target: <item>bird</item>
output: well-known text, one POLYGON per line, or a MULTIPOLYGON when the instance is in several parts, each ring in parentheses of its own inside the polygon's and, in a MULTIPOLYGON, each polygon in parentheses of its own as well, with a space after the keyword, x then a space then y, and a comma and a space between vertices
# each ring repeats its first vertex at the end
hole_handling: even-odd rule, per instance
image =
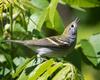
POLYGON ((77 27, 80 20, 79 18, 75 18, 75 20, 74 20, 67 26, 65 28, 62 34, 60 35, 48 37, 36 40, 6 40, 7 42, 16 43, 23 45, 34 50, 36 54, 36 55, 43 56, 47 56, 54 57, 61 56, 59 57, 64 56, 65 56, 71 53, 71 52, 74 48, 76 44, 77 38, 77 28, 79 27, 77 27))

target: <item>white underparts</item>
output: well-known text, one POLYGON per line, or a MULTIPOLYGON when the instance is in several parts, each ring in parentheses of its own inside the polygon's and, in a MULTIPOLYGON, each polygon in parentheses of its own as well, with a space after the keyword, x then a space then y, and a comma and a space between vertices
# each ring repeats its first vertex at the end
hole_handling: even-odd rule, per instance
POLYGON ((47 54, 47 53, 51 53, 53 51, 51 49, 47 48, 40 48, 35 51, 40 55, 47 54))

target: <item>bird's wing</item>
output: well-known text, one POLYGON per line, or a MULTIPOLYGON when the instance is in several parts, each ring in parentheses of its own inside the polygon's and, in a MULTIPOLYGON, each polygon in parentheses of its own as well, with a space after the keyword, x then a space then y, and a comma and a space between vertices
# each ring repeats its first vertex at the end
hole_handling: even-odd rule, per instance
POLYGON ((34 46, 47 47, 60 47, 69 46, 69 43, 65 42, 67 43, 63 43, 60 39, 56 38, 59 36, 54 36, 56 37, 42 38, 44 39, 32 40, 23 40, 25 41, 17 40, 7 40, 8 42, 12 42, 20 44, 27 46, 34 46))

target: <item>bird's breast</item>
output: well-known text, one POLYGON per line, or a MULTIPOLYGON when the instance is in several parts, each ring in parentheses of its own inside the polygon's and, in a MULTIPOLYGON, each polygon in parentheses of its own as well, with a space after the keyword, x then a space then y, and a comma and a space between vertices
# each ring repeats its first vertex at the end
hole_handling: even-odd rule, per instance
POLYGON ((47 48, 43 47, 45 48, 39 48, 36 50, 37 54, 41 55, 42 56, 55 57, 56 57, 59 56, 57 57, 61 56, 59 57, 64 56, 65 56, 69 54, 70 53, 72 48, 47 48))

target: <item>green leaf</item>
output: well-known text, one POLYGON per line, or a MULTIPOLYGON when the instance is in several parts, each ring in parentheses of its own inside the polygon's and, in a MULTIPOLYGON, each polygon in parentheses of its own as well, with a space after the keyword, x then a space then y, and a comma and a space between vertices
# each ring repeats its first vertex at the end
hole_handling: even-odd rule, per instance
POLYGON ((58 0, 52 0, 49 5, 49 6, 44 9, 45 10, 39 11, 33 14, 30 18, 31 20, 29 22, 28 27, 28 31, 29 31, 33 32, 31 31, 35 28, 40 31, 41 31, 42 25, 43 27, 43 23, 48 19, 48 20, 51 25, 50 24, 49 28, 52 28, 56 30, 56 31, 61 33, 63 30, 63 23, 57 11, 56 12, 57 3, 58 5, 58 0), (35 21, 36 24, 34 24, 35 21))
POLYGON ((10 1, 7 0, 0 0, 0 14, 2 11, 1 10, 7 9, 10 5, 11 3, 15 2, 15 0, 13 1, 8 0, 10 1))
POLYGON ((55 24, 54 29, 55 30, 59 33, 61 34, 64 30, 64 24, 58 12, 57 11, 56 9, 54 19, 54 26, 55 24))
POLYGON ((40 10, 40 8, 39 8, 32 3, 31 1, 27 0, 21 0, 18 4, 17 2, 15 3, 18 8, 20 8, 20 9, 25 11, 26 10, 31 10, 29 11, 34 12, 36 10, 40 10), (21 5, 20 6, 20 4, 21 4, 21 5), (23 6, 25 7, 22 7, 23 6))
POLYGON ((41 31, 42 26, 44 22, 46 19, 48 13, 48 9, 47 8, 42 11, 38 11, 31 15, 28 26, 28 31, 32 32, 34 30, 32 29, 37 29, 37 30, 41 31))
POLYGON ((25 68, 18 78, 17 80, 47 80, 49 77, 53 79, 51 80, 64 80, 68 79, 75 80, 79 80, 78 77, 79 79, 78 75, 79 75, 76 69, 72 64, 68 63, 56 62, 52 59, 48 60, 46 60, 46 61, 37 65, 36 65, 35 61, 33 64, 33 61, 29 62, 29 63, 25 68), (32 68, 33 67, 35 68, 32 68))
POLYGON ((71 7, 80 11, 86 12, 86 10, 80 7, 73 5, 71 5, 71 7))
POLYGON ((34 59, 35 56, 31 57, 33 58, 27 59, 26 59, 24 63, 20 65, 16 68, 16 72, 13 72, 12 74, 13 79, 14 78, 18 76, 19 76, 19 75, 26 67, 29 62, 34 59))
POLYGON ((55 77, 51 80, 63 80, 66 76, 70 70, 70 66, 67 66, 63 68, 54 76, 55 77))
POLYGON ((29 75, 27 75, 25 70, 23 70, 23 71, 20 75, 17 80, 27 80, 29 75))
POLYGON ((40 32, 42 27, 42 26, 44 22, 46 19, 48 12, 48 8, 46 8, 46 10, 45 8, 40 16, 39 20, 38 21, 37 28, 40 32))
POLYGON ((23 63, 25 60, 25 58, 20 56, 21 57, 17 57, 13 59, 14 64, 17 66, 21 64, 23 64, 23 63))
POLYGON ((95 65, 97 65, 97 60, 96 55, 92 46, 89 42, 88 40, 82 40, 81 43, 82 46, 81 46, 84 53, 89 60, 95 65), (93 57, 94 57, 94 58, 93 59, 93 57))
MULTIPOLYGON (((0 63, 7 61, 6 60, 5 56, 2 54, 0 54, 0 63)), ((0 52, 1 52, 1 51, 0 50, 0 52)))
POLYGON ((1 78, 5 76, 10 73, 10 70, 7 68, 2 67, 4 66, 1 67, 0 65, 0 76, 1 74, 0 78, 1 78))
POLYGON ((17 22, 14 26, 14 30, 12 31, 17 32, 21 32, 26 33, 25 29, 18 23, 17 22))
POLYGON ((49 19, 52 25, 53 28, 54 26, 54 17, 57 5, 59 0, 51 0, 51 1, 48 8, 49 10, 49 19))
POLYGON ((42 9, 46 8, 49 4, 50 3, 46 0, 32 0, 32 2, 31 0, 32 4, 41 9, 42 9))
POLYGON ((8 64, 9 64, 11 70, 14 70, 13 65, 13 63, 12 58, 10 54, 5 54, 7 53, 4 54, 8 64))
POLYGON ((27 30, 31 32, 34 30, 32 29, 36 29, 40 15, 42 14, 38 12, 35 13, 30 16, 28 27, 27 30))
POLYGON ((13 30, 13 35, 15 39, 21 39, 26 38, 24 37, 28 34, 27 33, 24 27, 22 26, 20 25, 22 24, 16 23, 15 24, 13 30), (20 35, 19 36, 19 34, 20 34, 20 35))
POLYGON ((38 63, 39 62, 34 61, 36 60, 36 58, 32 60, 26 65, 26 66, 18 78, 18 80, 28 80, 28 78, 31 72, 31 70, 33 70, 38 63))
POLYGON ((47 27, 56 31, 61 34, 62 33, 64 29, 64 25, 62 20, 58 12, 57 13, 57 9, 55 12, 54 19, 54 24, 53 22, 54 26, 53 28, 50 22, 51 21, 47 21, 46 23, 46 27, 47 27))
POLYGON ((82 48, 84 53, 87 57, 95 66, 99 64, 100 62, 100 34, 96 35, 94 35, 89 38, 89 40, 82 40, 81 42, 82 48))
POLYGON ((50 68, 39 78, 37 79, 40 80, 47 80, 50 75, 60 67, 63 65, 61 62, 59 62, 57 63, 50 68))
POLYGON ((65 3, 71 6, 78 7, 80 8, 81 7, 85 8, 96 7, 100 6, 100 2, 97 0, 64 0, 62 1, 67 2, 65 3))
POLYGON ((37 66, 30 74, 28 80, 37 80, 38 77, 42 74, 52 65, 53 65, 54 61, 51 59, 49 60, 48 60, 37 66))
MULTIPOLYGON (((73 67, 73 65, 69 63, 65 63, 66 67, 70 67, 70 71, 69 72, 67 71, 68 72, 65 78, 63 79, 66 80, 83 80, 83 78, 79 76, 77 69, 76 69, 74 65, 73 67)), ((81 76, 82 76, 82 75, 81 74, 81 76)))
POLYGON ((17 67, 16 72, 12 73, 12 77, 14 78, 18 76, 24 68, 25 68, 29 61, 29 59, 27 59, 24 61, 26 62, 17 67))
POLYGON ((48 13, 48 9, 47 8, 42 11, 38 11, 31 15, 30 18, 28 26, 28 31, 32 32, 34 28, 35 29, 36 29, 40 31, 41 31, 42 26, 45 20, 48 13))
POLYGON ((93 47, 95 51, 98 55, 99 57, 100 52, 99 54, 100 50, 100 34, 96 34, 98 35, 94 35, 89 38, 89 41, 93 47))

